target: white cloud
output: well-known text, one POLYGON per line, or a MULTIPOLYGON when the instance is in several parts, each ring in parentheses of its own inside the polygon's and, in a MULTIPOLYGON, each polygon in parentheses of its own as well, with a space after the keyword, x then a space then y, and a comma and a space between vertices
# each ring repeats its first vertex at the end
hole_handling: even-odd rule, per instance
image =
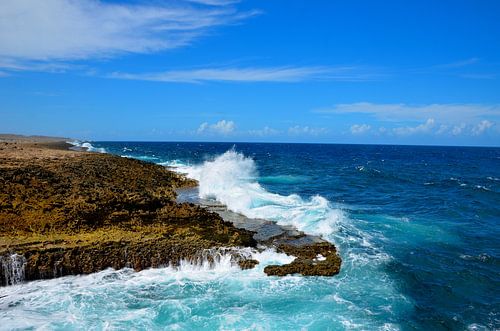
POLYGON ((224 6, 237 3, 241 1, 237 0, 187 0, 187 1, 195 3, 204 4, 202 5, 220 6, 224 6))
POLYGON ((416 134, 427 134, 446 135, 453 136, 466 135, 479 136, 495 125, 495 123, 487 120, 483 120, 478 123, 472 125, 468 125, 464 123, 461 123, 457 125, 439 124, 433 119, 431 118, 422 124, 414 126, 395 127, 390 131, 383 127, 379 127, 379 132, 382 134, 388 133, 402 136, 406 136, 416 134))
POLYGON ((435 133, 439 135, 446 134, 451 134, 455 136, 460 135, 466 127, 466 124, 464 123, 460 123, 462 124, 452 126, 445 124, 441 124, 435 133))
POLYGON ((473 123, 488 117, 500 117, 500 105, 462 104, 440 104, 418 105, 396 104, 377 104, 365 102, 359 102, 361 103, 339 104, 331 108, 313 110, 317 113, 330 114, 363 114, 371 116, 378 120, 398 122, 407 121, 420 121, 432 118, 437 122, 458 125, 462 123, 473 123))
POLYGON ((67 70, 85 69, 85 66, 65 63, 57 62, 33 61, 20 61, 12 59, 4 58, 0 58, 0 68, 1 68, 7 71, 38 71, 55 73, 59 73, 69 71, 67 70))
POLYGON ((235 123, 232 121, 221 120, 216 123, 212 124, 210 124, 206 122, 202 123, 197 130, 197 133, 200 134, 210 133, 215 134, 220 134, 225 135, 229 134, 233 132, 235 128, 235 123))
POLYGON ((231 4, 235 1, 200 0, 192 5, 185 1, 162 3, 156 1, 146 5, 128 4, 119 4, 95 0, 81 0, 77 1, 67 0, 0 0, 0 57, 16 61, 61 61, 108 57, 126 53, 149 53, 184 46, 206 33, 213 27, 237 22, 256 14, 256 12, 238 12, 231 4))
POLYGON ((248 133, 253 136, 261 136, 259 137, 271 136, 276 135, 281 133, 281 131, 279 130, 274 129, 267 126, 266 125, 263 129, 253 130, 249 130, 248 133))
POLYGON ((452 134, 456 136, 456 135, 460 135, 462 132, 466 127, 465 123, 460 123, 462 124, 456 125, 454 126, 451 132, 452 134))
POLYGON ((368 132, 371 128, 371 126, 366 124, 355 124, 350 127, 351 134, 362 134, 368 132))
POLYGON ((296 125, 288 128, 288 133, 291 135, 314 135, 314 136, 326 133, 329 131, 325 128, 314 128, 307 126, 302 126, 296 125))
POLYGON ((442 124, 441 124, 436 132, 436 134, 441 135, 439 134, 444 134, 448 131, 449 127, 448 125, 442 124))
POLYGON ((410 135, 422 133, 427 133, 431 131, 431 129, 433 129, 435 125, 435 121, 433 118, 429 118, 425 123, 418 125, 414 127, 407 126, 405 127, 399 127, 395 128, 392 130, 394 134, 399 135, 410 135))
POLYGON ((209 124, 206 122, 202 122, 204 123, 200 124, 199 128, 197 129, 197 133, 201 133, 205 132, 209 128, 209 124))
POLYGON ((482 121, 472 128, 472 135, 477 136, 482 134, 486 131, 493 126, 493 123, 487 120, 484 120, 482 121))
POLYGON ((335 81, 360 81, 369 79, 370 75, 366 72, 354 67, 306 67, 289 66, 287 67, 230 67, 208 68, 181 70, 174 70, 162 72, 150 73, 141 73, 137 74, 116 72, 109 75, 109 78, 166 82, 200 83, 205 81, 258 82, 297 82, 309 80, 324 81, 334 80, 335 81))

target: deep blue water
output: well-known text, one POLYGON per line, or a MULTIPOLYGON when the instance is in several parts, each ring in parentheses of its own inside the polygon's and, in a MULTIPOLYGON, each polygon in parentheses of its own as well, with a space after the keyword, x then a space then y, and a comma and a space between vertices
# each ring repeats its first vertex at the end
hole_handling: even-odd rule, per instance
MULTIPOLYGON (((223 263, 215 271, 189 265, 181 271, 168 268, 135 273, 128 271, 106 271, 92 276, 74 277, 15 286, 16 295, 0 299, 0 319, 15 325, 14 319, 25 311, 46 316, 42 324, 51 328, 79 327, 214 329, 269 329, 452 330, 494 330, 500 327, 500 148, 435 147, 355 145, 290 144, 164 143, 93 142, 93 146, 107 152, 170 166, 200 180, 200 194, 224 202, 229 208, 252 217, 262 217, 284 224, 293 224, 303 231, 321 235, 337 244, 343 260, 342 272, 334 278, 292 276, 283 278, 265 277, 262 271, 264 264, 285 259, 272 251, 260 256, 261 264, 256 270, 240 271, 223 263), (53 296, 54 304, 42 305, 44 291, 53 296)), ((39 326, 38 322, 27 319, 26 326, 39 326)), ((0 289, 0 297, 6 293, 7 289, 0 289)))

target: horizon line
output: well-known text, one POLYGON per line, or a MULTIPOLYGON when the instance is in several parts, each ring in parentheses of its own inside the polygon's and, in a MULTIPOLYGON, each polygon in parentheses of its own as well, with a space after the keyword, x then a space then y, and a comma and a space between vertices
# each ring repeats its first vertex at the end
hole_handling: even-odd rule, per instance
POLYGON ((500 145, 486 145, 482 146, 478 145, 443 145, 435 144, 437 145, 427 144, 405 144, 383 143, 351 143, 329 142, 267 142, 245 141, 193 141, 171 140, 102 140, 80 139, 74 139, 76 140, 100 143, 126 142, 129 143, 205 143, 228 144, 291 144, 314 145, 343 145, 366 146, 391 146, 414 147, 459 147, 482 148, 500 148, 500 145))

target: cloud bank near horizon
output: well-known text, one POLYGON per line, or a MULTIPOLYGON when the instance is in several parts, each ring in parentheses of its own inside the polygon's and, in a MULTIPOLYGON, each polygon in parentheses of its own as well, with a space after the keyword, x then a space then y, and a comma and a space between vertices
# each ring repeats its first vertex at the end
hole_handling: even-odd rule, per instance
POLYGON ((260 129, 256 128, 237 130, 237 126, 235 122, 231 120, 223 120, 213 123, 203 122, 193 134, 200 136, 206 136, 243 137, 247 136, 260 138, 271 137, 277 138, 292 137, 320 137, 337 136, 368 137, 379 137, 383 136, 390 137, 407 138, 412 136, 443 137, 443 136, 454 137, 460 136, 477 137, 488 133, 492 130, 498 130, 496 123, 488 120, 483 120, 473 123, 461 123, 457 125, 450 125, 439 122, 433 118, 429 118, 424 121, 413 125, 394 125, 394 123, 383 122, 388 125, 375 126, 364 123, 354 123, 346 130, 341 130, 326 126, 322 127, 317 127, 306 125, 294 125, 282 128, 275 128, 267 125, 260 129))
POLYGON ((495 104, 491 105, 477 104, 435 104, 411 105, 402 103, 396 104, 379 104, 367 102, 357 102, 359 103, 339 104, 329 108, 314 109, 312 113, 337 115, 346 114, 357 114, 368 115, 378 120, 391 122, 410 121, 412 120, 417 121, 425 120, 432 118, 440 122, 471 122, 481 120, 485 118, 494 119, 500 118, 500 105, 495 104))

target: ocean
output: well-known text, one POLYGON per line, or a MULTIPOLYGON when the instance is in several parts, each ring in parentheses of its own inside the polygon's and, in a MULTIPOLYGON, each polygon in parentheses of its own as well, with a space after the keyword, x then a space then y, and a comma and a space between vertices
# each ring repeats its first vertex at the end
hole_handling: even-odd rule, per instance
POLYGON ((263 271, 264 265, 289 262, 291 257, 268 250, 252 253, 261 263, 253 270, 240 270, 223 254, 214 267, 184 263, 178 268, 167 267, 136 272, 129 269, 103 271, 96 274, 38 281, 0 288, 0 329, 109 329, 232 330, 499 330, 500 323, 500 148, 303 144, 133 142, 92 142, 87 145, 93 151, 110 153, 164 165, 200 181, 199 194, 205 198, 217 200, 232 210, 252 218, 263 218, 285 225, 290 224, 307 233, 318 235, 336 244, 343 261, 340 274, 333 277, 267 277, 263 271))

